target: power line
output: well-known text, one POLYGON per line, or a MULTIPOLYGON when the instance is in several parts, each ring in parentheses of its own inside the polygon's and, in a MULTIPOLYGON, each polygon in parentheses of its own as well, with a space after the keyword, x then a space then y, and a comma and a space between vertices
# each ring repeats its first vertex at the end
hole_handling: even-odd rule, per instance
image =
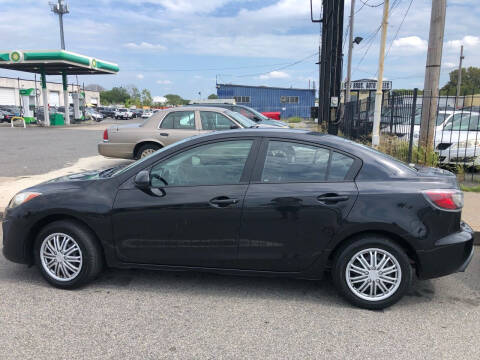
POLYGON ((383 0, 381 3, 373 5, 368 4, 368 1, 370 0, 363 1, 365 0, 360 0, 363 4, 363 6, 367 6, 373 8, 379 7, 383 5, 384 4, 383 0))
POLYGON ((388 56, 394 42, 396 40, 409 12, 414 0, 411 0, 407 9, 403 17, 401 22, 398 27, 394 36, 390 44, 385 57, 387 57, 388 56))
MULTIPOLYGON (((286 62, 282 63, 270 64, 262 65, 240 66, 236 67, 216 68, 200 68, 178 69, 173 69, 151 68, 141 69, 141 71, 148 71, 171 72, 184 72, 207 71, 213 71, 234 70, 256 68, 268 67, 284 65, 289 63, 286 62)), ((128 70, 135 71, 139 70, 138 67, 134 68, 127 68, 129 67, 123 69, 128 70)))

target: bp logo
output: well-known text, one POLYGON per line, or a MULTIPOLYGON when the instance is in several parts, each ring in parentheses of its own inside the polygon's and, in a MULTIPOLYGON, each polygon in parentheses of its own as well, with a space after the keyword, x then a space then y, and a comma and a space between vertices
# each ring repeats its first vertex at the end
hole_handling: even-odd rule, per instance
POLYGON ((15 62, 19 62, 21 59, 22 58, 21 53, 17 52, 19 51, 15 51, 11 53, 10 56, 11 61, 15 62))
POLYGON ((95 59, 92 59, 91 64, 92 67, 96 68, 97 67, 97 63, 95 59))

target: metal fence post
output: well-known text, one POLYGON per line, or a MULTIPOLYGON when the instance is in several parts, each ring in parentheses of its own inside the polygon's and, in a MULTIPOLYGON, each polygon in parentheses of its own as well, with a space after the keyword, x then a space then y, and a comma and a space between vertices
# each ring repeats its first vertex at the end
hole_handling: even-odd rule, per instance
POLYGON ((415 121, 416 105, 418 92, 418 88, 415 88, 414 91, 413 96, 413 100, 411 112, 410 135, 409 141, 408 160, 409 163, 413 162, 412 161, 412 153, 413 145, 414 129, 415 121))
POLYGON ((393 125, 395 109, 395 93, 392 92, 391 98, 390 115, 390 134, 392 134, 393 130, 393 125))

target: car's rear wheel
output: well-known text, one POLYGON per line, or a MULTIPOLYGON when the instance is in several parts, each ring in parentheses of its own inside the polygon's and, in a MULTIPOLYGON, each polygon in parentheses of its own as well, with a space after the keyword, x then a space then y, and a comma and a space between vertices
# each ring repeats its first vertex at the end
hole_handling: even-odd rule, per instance
POLYGON ((145 157, 155 152, 160 149, 160 146, 155 144, 143 144, 138 150, 136 156, 137 159, 140 159, 145 157))
POLYGON ((333 280, 337 289, 348 301, 357 306, 369 309, 382 309, 392 305, 401 299, 408 290, 411 284, 413 271, 408 257, 403 249, 389 239, 375 236, 368 236, 357 240, 340 250, 335 259, 332 272, 333 280))
POLYGON ((67 289, 71 289, 79 287, 94 279, 100 272, 103 266, 103 260, 100 247, 95 238, 89 230, 79 223, 72 221, 58 221, 50 224, 43 228, 38 235, 35 244, 35 259, 42 275, 49 283, 57 287, 67 289))

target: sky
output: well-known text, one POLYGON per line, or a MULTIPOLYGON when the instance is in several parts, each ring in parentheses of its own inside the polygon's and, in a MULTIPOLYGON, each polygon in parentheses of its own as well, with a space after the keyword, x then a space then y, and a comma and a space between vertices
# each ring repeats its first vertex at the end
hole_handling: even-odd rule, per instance
MULTIPOLYGON (((96 83, 108 89, 114 86, 130 85, 150 89, 153 97, 174 93, 188 99, 203 97, 216 92, 215 82, 226 83, 306 88, 314 81, 318 84, 318 51, 320 32, 319 24, 310 22, 310 0, 69 0, 70 13, 64 16, 66 50, 117 63, 121 69, 118 75, 82 76, 79 81, 88 84, 96 83)), ((423 88, 431 5, 431 0, 391 0, 391 15, 389 20, 384 78, 393 81, 393 88, 423 88)), ((1 50, 26 49, 60 49, 58 17, 50 12, 48 0, 0 0, 2 19, 0 23, 1 50)), ((464 66, 480 66, 480 2, 476 0, 448 0, 441 77, 441 86, 448 82, 448 72, 458 67, 460 46, 464 44, 464 66)), ((354 46, 352 79, 376 78, 379 48, 382 11, 381 0, 356 0, 354 35, 364 37, 363 43, 354 46)), ((0 76, 34 78, 31 74, 0 70, 0 76)), ((317 18, 321 11, 321 0, 313 0, 314 14, 317 18)), ((345 31, 350 11, 350 0, 345 0, 345 31)), ((346 69, 347 46, 344 46, 345 62, 346 69)), ((60 81, 55 77, 48 77, 53 81, 60 81)))

